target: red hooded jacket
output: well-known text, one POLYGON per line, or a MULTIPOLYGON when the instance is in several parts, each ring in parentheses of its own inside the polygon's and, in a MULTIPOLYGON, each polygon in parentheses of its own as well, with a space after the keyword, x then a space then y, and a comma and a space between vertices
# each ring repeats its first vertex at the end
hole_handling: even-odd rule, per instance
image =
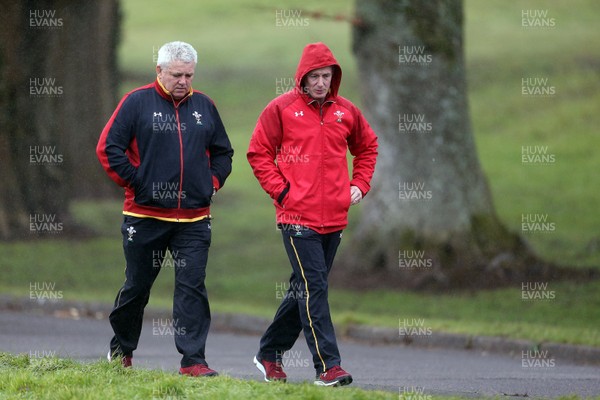
POLYGON ((321 42, 305 46, 295 76, 296 88, 279 96, 270 102, 259 117, 250 142, 247 157, 255 175, 263 189, 273 198, 276 209, 277 222, 287 227, 309 228, 323 234, 343 229, 347 226, 347 215, 350 204, 350 186, 357 186, 364 196, 368 193, 377 158, 377 138, 359 109, 348 100, 338 95, 342 73, 341 69, 329 48, 321 42), (303 79, 310 71, 329 66, 334 67, 329 93, 322 106, 302 89, 303 79), (347 149, 354 156, 351 180, 348 172, 347 149))

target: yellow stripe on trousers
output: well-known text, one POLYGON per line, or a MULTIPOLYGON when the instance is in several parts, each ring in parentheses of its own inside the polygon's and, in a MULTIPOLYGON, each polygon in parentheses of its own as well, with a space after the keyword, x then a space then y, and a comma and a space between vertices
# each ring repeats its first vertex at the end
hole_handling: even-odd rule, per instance
POLYGON ((319 357, 322 363, 324 372, 326 370, 326 366, 320 352, 318 342, 313 325, 313 324, 309 309, 309 301, 310 295, 308 287, 308 283, 304 273, 304 270, 299 256, 294 244, 292 236, 290 237, 290 241, 300 268, 305 285, 306 291, 306 309, 312 334, 315 341, 316 350, 319 357))

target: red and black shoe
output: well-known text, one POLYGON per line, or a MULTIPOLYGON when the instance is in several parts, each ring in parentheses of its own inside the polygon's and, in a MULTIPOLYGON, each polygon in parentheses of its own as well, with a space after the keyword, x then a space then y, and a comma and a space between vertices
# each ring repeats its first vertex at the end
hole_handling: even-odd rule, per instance
POLYGON ((113 354, 112 355, 110 349, 107 355, 108 362, 112 362, 114 358, 120 358, 122 366, 126 368, 128 368, 132 367, 132 356, 128 356, 113 354))
POLYGON ((261 359, 259 356, 255 356, 253 361, 257 368, 262 372, 264 376, 264 380, 267 382, 277 381, 286 382, 287 376, 282 368, 281 362, 272 362, 261 359))
POLYGON ((178 374, 191 376, 196 377, 209 377, 218 376, 217 372, 211 369, 207 365, 201 364, 197 364, 189 367, 181 367, 178 374))
POLYGON ((349 385, 353 380, 351 375, 345 371, 339 366, 335 366, 317 376, 317 378, 314 383, 315 385, 322 386, 338 386, 349 385))

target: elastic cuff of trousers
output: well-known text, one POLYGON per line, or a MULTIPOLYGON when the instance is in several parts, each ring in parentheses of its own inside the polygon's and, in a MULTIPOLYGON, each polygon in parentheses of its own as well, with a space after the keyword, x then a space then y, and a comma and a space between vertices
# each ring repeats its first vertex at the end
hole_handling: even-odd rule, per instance
POLYGON ((257 355, 257 359, 266 361, 271 362, 276 362, 281 360, 282 358, 282 353, 284 352, 277 352, 269 354, 264 354, 259 352, 257 355))

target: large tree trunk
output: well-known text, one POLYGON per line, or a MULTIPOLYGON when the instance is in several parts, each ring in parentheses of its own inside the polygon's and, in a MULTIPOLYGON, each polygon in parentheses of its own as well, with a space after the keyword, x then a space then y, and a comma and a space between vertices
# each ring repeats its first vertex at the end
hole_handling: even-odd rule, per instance
POLYGON ((347 246, 342 258, 344 269, 353 271, 346 276, 361 276, 360 283, 367 285, 387 284, 413 288, 468 287, 481 288, 525 280, 529 275, 546 276, 546 267, 538 263, 520 237, 507 231, 496 216, 489 190, 476 153, 468 109, 463 46, 463 13, 461 0, 377 0, 356 2, 357 23, 354 29, 354 50, 358 63, 365 114, 379 137, 380 153, 371 191, 365 200, 359 225, 355 228, 351 245, 347 246))
POLYGON ((119 13, 117 1, 91 2, 49 0, 41 1, 10 2, 4 5, 0 18, 0 122, 2 127, 0 133, 0 176, 3 186, 0 196, 0 239, 38 236, 42 233, 67 233, 75 229, 69 219, 68 206, 73 198, 114 192, 112 186, 104 177, 95 157, 95 144, 104 123, 115 104, 117 79, 116 66, 116 45, 118 37, 119 13))

